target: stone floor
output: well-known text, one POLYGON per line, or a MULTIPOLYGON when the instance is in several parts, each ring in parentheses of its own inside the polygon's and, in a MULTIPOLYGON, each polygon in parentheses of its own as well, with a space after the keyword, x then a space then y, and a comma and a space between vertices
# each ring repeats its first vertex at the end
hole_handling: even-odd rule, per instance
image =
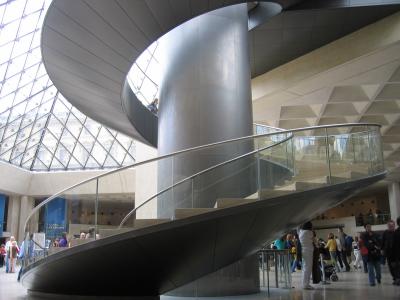
MULTIPOLYGON (((400 299, 400 286, 393 286, 388 271, 384 267, 383 274, 382 284, 371 288, 368 284, 367 275, 359 271, 354 271, 346 273, 338 273, 340 281, 327 285, 315 285, 316 290, 308 291, 300 290, 300 279, 301 273, 298 272, 293 275, 293 289, 281 289, 271 288, 269 298, 266 290, 263 289, 261 293, 252 295, 217 298, 201 298, 208 300, 259 300, 263 299, 282 300, 343 300, 355 300, 359 299, 366 300, 373 300, 400 299)), ((5 268, 0 268, 0 300, 41 300, 45 298, 29 296, 23 286, 16 281, 17 273, 9 274, 5 274, 5 268)), ((161 300, 192 300, 197 298, 181 298, 177 297, 161 296, 161 300)), ((44 299, 52 299, 50 296, 44 299)))

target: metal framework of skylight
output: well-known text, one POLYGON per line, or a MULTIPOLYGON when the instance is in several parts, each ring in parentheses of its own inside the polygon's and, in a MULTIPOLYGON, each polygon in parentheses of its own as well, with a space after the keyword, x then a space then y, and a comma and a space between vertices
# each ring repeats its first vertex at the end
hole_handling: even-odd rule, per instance
POLYGON ((49 78, 42 62, 40 48, 40 38, 41 28, 46 11, 52 0, 9 0, 0 2, 0 155, 0 159, 29 170, 40 171, 80 169, 96 169, 118 167, 135 162, 135 144, 132 139, 103 126, 82 114, 65 99, 57 90, 49 78))

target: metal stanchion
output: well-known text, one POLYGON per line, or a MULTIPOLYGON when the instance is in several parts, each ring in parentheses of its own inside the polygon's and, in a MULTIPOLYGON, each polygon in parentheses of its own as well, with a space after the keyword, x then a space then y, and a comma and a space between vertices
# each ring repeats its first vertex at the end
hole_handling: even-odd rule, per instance
POLYGON ((279 288, 278 276, 279 274, 279 269, 278 264, 277 253, 275 250, 274 254, 274 258, 275 272, 275 278, 276 288, 279 288))

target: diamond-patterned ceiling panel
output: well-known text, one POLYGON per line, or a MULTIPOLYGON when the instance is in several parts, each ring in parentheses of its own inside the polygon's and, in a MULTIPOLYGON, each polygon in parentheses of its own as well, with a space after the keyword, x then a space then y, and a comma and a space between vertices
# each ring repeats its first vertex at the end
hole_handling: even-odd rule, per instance
POLYGON ((97 168, 113 168, 133 163, 135 154, 135 144, 131 139, 103 126, 88 118, 71 105, 56 89, 46 73, 41 57, 40 46, 40 39, 41 29, 44 17, 51 0, 10 0, 0 2, 0 155, 0 159, 30 170, 40 171, 97 168))

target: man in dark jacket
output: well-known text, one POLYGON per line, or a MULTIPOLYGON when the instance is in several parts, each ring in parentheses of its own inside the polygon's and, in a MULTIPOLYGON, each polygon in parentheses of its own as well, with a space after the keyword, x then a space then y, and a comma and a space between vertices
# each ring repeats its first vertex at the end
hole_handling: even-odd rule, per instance
POLYGON ((392 250, 393 249, 393 245, 395 229, 395 222, 391 219, 387 224, 387 230, 385 230, 382 236, 382 254, 387 261, 389 268, 389 270, 392 276, 393 280, 393 282, 395 282, 395 278, 393 266, 394 258, 393 259, 394 254, 392 250))
POLYGON ((375 286, 375 278, 379 285, 381 282, 381 269, 380 265, 381 253, 381 243, 380 236, 371 230, 371 225, 366 223, 365 227, 366 231, 362 235, 362 240, 365 246, 368 250, 367 260, 368 268, 368 272, 369 282, 370 286, 375 286))
POLYGON ((343 262, 345 266, 346 270, 346 272, 348 272, 350 271, 350 267, 347 260, 347 252, 346 243, 345 238, 346 240, 346 235, 344 232, 342 227, 339 227, 338 230, 338 238, 339 238, 342 249, 339 253, 340 256, 341 254, 341 259, 343 262))

